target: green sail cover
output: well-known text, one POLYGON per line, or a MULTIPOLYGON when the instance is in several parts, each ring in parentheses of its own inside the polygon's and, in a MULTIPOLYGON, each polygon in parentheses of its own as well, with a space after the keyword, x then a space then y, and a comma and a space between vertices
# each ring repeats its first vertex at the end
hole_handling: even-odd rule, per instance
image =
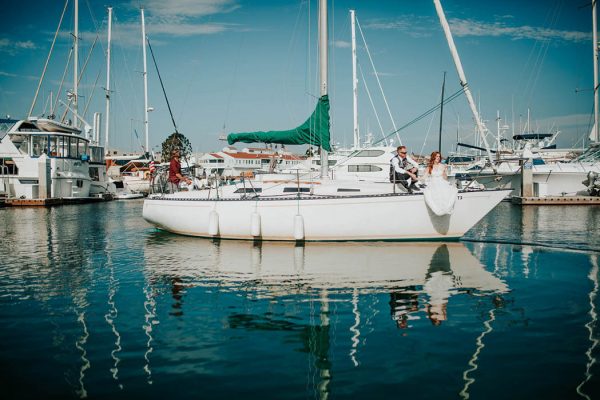
POLYGON ((233 146, 236 142, 251 143, 258 142, 291 145, 310 144, 321 147, 330 152, 331 151, 330 140, 330 134, 329 103, 328 96, 325 95, 320 98, 313 114, 301 125, 295 129, 284 131, 263 131, 244 133, 232 133, 227 136, 228 143, 233 146))

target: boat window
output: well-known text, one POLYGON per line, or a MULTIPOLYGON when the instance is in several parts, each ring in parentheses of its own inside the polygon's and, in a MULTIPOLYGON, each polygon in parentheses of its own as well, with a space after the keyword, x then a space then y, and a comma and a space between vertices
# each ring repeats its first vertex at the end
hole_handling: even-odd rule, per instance
POLYGON ((90 167, 89 170, 89 174, 92 181, 98 181, 100 180, 99 177, 100 176, 98 167, 90 167))
POLYGON ((368 165, 349 165, 348 168, 348 172, 378 172, 383 170, 379 167, 375 165, 370 165, 366 164, 368 165))
POLYGON ((262 188, 239 188, 233 193, 260 193, 262 192, 262 188))
POLYGON ((77 138, 71 137, 69 141, 69 157, 72 158, 78 158, 78 151, 77 138))
POLYGON ((337 192, 360 192, 360 189, 350 188, 339 188, 338 187, 337 192))
POLYGON ((382 150, 361 150, 363 151, 359 151, 354 157, 378 157, 384 154, 384 151, 382 150))
POLYGON ((29 153, 29 140, 30 140, 28 135, 10 135, 10 138, 12 142, 19 151, 21 154, 28 155, 29 153))
POLYGON ((35 135, 33 136, 32 137, 32 156, 34 157, 38 157, 42 155, 43 154, 47 154, 48 152, 48 136, 46 135, 35 135))
POLYGON ((29 132, 33 132, 38 131, 39 133, 39 130, 35 124, 28 122, 24 122, 20 124, 18 128, 18 131, 29 132))
POLYGON ((90 153, 90 162, 95 163, 102 163, 104 159, 103 156, 104 148, 102 147, 95 146, 91 146, 89 147, 90 153))
POLYGON ((287 187, 283 189, 284 194, 285 193, 297 193, 301 192, 302 193, 306 193, 310 192, 310 188, 306 187, 299 187, 301 188, 295 187, 287 187))
POLYGON ((58 136, 58 148, 57 146, 58 153, 58 157, 68 157, 69 145, 69 138, 67 137, 62 136, 58 136))
POLYGON ((50 136, 49 139, 49 156, 53 157, 57 157, 58 155, 58 137, 56 136, 50 136))
POLYGON ((18 168, 17 166, 12 159, 13 158, 0 158, 0 175, 18 175, 18 168))
MULTIPOLYGON (((328 166, 330 167, 335 166, 338 160, 334 159, 328 159, 328 166)), ((321 163, 320 159, 316 159, 318 160, 313 160, 313 164, 314 163, 317 165, 321 165, 321 163)))
POLYGON ((88 144, 86 141, 79 139, 78 142, 78 158, 79 158, 84 155, 88 155, 88 144))

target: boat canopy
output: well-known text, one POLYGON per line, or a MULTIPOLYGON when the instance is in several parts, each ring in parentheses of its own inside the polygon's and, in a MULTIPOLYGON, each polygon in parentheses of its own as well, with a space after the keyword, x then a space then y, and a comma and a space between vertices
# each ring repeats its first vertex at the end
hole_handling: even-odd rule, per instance
POLYGON ((526 133, 524 134, 518 134, 513 136, 514 141, 515 140, 539 140, 551 137, 554 135, 551 133, 526 133))
POLYGON ((325 95, 320 98, 314 111, 310 117, 301 125, 294 129, 283 131, 261 131, 245 133, 232 133, 227 136, 228 145, 232 145, 237 142, 250 143, 258 142, 291 145, 309 144, 321 147, 327 151, 331 151, 330 140, 330 125, 329 110, 330 108, 328 96, 325 95))

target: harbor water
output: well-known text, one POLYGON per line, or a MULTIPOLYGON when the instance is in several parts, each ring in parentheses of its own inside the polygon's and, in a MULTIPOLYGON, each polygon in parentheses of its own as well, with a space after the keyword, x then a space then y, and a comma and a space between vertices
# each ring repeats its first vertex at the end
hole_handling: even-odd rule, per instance
POLYGON ((222 398, 291 399, 362 398, 583 399, 600 398, 598 299, 600 251, 600 206, 517 207, 503 202, 459 242, 289 243, 221 241, 179 236, 157 230, 141 219, 142 200, 47 208, 0 208, 0 384, 3 398, 222 398))

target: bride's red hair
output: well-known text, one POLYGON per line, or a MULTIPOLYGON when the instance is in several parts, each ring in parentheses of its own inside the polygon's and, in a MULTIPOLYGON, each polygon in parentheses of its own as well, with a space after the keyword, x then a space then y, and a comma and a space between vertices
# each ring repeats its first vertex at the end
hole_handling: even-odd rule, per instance
POLYGON ((431 153, 430 157, 426 170, 428 174, 431 174, 432 170, 434 165, 435 159, 439 154, 440 158, 440 163, 441 161, 441 153, 437 151, 435 151, 431 153))

